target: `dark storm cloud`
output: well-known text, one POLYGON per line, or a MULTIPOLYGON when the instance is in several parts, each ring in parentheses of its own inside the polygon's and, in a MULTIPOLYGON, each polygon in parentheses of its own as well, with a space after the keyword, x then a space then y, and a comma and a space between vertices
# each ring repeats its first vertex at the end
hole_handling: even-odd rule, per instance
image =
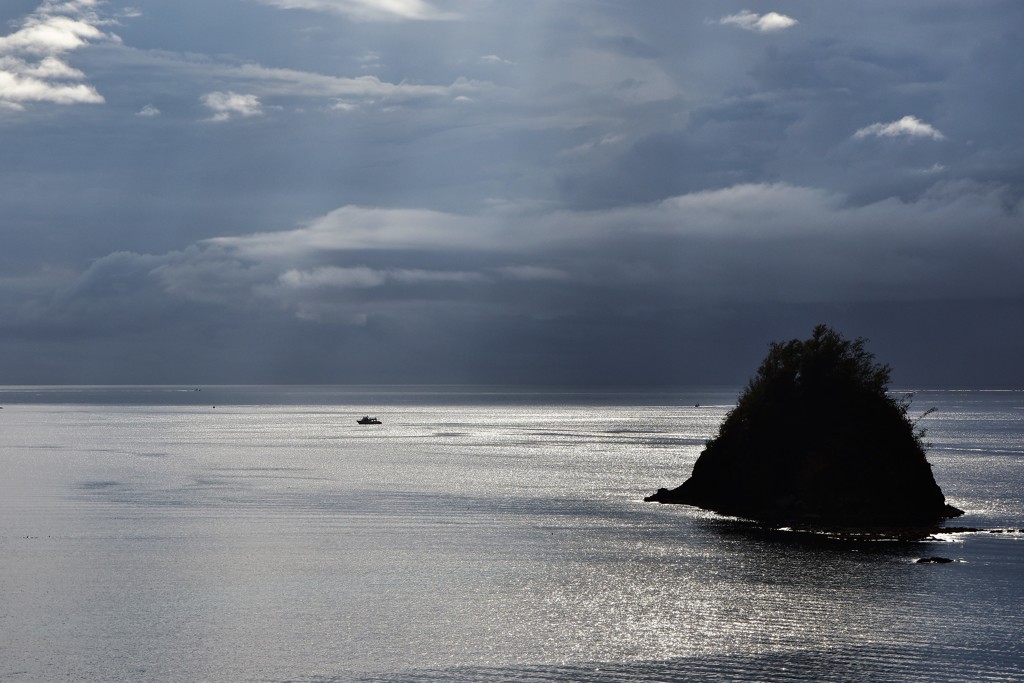
MULTIPOLYGON (((97 320, 108 330, 134 334, 160 325, 161 316, 192 317, 191 326, 208 329, 219 319, 249 312, 251 325, 272 325, 271 336, 294 334, 296 329, 322 325, 335 331, 331 344, 354 345, 362 358, 377 357, 383 347, 399 355, 404 343, 425 359, 448 358, 444 366, 481 353, 466 349, 506 327, 511 335, 498 346, 514 352, 518 337, 548 339, 544 350, 604 357, 602 349, 581 350, 588 340, 622 337, 615 329, 641 325, 649 333, 680 325, 659 319, 731 308, 876 304, 884 309, 902 301, 990 300, 1024 287, 1016 256, 1024 250, 1015 215, 1004 208, 1004 197, 980 187, 948 187, 912 205, 893 200, 863 207, 847 207, 842 197, 784 185, 752 185, 682 196, 651 204, 604 212, 560 212, 546 216, 481 214, 474 216, 345 207, 295 230, 212 239, 182 251, 158 256, 118 253, 102 258, 51 302, 34 305, 26 327, 60 320, 89 337, 97 320)), ((236 351, 244 355, 253 345, 240 340, 236 351)), ((519 370, 534 378, 536 370, 519 370)))
POLYGON ((1021 47, 1012 30, 1024 17, 1017 3, 983 2, 964 13, 957 3, 860 3, 854 8, 801 2, 746 9, 716 3, 500 3, 352 0, 258 0, 213 6, 193 0, 135 11, 119 2, 38 2, 0 11, 9 32, 0 38, 0 195, 4 248, 0 254, 0 372, 7 382, 476 381, 626 383, 743 382, 770 340, 805 335, 817 321, 872 338, 883 359, 907 367, 907 383, 1013 384, 1024 381, 1021 349, 1024 241, 1021 47))

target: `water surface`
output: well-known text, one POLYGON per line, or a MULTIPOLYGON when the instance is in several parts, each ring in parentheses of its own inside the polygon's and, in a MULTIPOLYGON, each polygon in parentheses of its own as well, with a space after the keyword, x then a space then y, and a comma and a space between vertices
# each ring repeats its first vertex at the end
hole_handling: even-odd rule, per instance
POLYGON ((406 387, 90 387, 0 388, 0 680, 341 681, 1023 680, 1024 535, 1005 531, 1024 527, 1022 392, 918 392, 912 413, 937 408, 926 420, 934 473, 952 503, 968 511, 956 524, 1002 532, 941 536, 927 542, 853 541, 767 529, 686 507, 642 503, 643 495, 681 482, 739 393, 736 389, 616 392, 406 387), (382 418, 380 426, 359 426, 354 421, 366 413, 382 418), (914 563, 929 555, 956 560, 943 566, 914 563))

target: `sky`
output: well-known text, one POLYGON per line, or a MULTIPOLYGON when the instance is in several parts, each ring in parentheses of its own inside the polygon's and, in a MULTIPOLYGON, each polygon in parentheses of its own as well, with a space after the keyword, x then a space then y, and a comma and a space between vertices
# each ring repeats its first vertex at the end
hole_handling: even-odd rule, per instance
POLYGON ((0 384, 434 383, 641 386, 744 384, 774 341, 807 337, 818 322, 863 339, 901 387, 1024 387, 1024 3, 1013 0, 794 1, 566 0, 5 0, 0 7, 0 384))

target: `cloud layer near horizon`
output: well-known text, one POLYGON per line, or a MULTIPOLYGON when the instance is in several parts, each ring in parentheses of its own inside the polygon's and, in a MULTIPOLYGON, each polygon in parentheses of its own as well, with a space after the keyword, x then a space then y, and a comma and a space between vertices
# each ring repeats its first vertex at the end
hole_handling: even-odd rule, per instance
POLYGON ((10 382, 135 381, 481 381, 625 383, 743 381, 769 340, 806 334, 818 321, 879 341, 882 359, 906 368, 908 381, 992 384, 1024 381, 1017 331, 1023 332, 1022 146, 1016 121, 1024 96, 1006 86, 1021 72, 1019 41, 999 29, 1018 6, 994 2, 956 17, 959 37, 940 54, 929 49, 945 24, 917 22, 925 4, 860 12, 808 3, 777 12, 726 14, 711 2, 636 8, 581 4, 578 14, 543 2, 510 8, 476 3, 258 0, 215 9, 193 0, 139 11, 113 1, 45 2, 7 22, 13 31, 0 38, 0 128, 12 161, 2 171, 6 249, 0 257, 0 369, 10 382), (232 24, 234 37, 194 28, 232 24), (982 354, 962 353, 967 344, 983 344, 982 354))

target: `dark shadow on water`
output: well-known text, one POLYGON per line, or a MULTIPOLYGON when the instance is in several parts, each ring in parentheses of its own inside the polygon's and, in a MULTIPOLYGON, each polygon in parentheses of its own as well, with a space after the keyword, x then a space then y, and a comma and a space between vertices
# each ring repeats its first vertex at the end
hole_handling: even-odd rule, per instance
POLYGON ((976 533, 991 533, 970 528, 948 527, 881 529, 805 529, 781 528, 749 521, 724 518, 715 520, 698 520, 696 526, 721 539, 723 545, 752 558, 747 567, 774 576, 782 582, 806 582, 827 581, 840 574, 853 586, 860 586, 870 592, 884 591, 898 593, 902 590, 914 590, 921 578, 919 572, 896 570, 896 565, 943 565, 963 562, 964 546, 959 540, 976 533))
POLYGON ((814 551, 834 550, 840 552, 855 550, 862 552, 885 554, 920 548, 924 544, 935 539, 935 534, 940 532, 940 528, 896 528, 892 529, 866 528, 862 529, 826 527, 819 528, 782 526, 732 518, 722 518, 709 520, 696 520, 695 525, 723 536, 745 538, 756 543, 787 546, 814 551))

